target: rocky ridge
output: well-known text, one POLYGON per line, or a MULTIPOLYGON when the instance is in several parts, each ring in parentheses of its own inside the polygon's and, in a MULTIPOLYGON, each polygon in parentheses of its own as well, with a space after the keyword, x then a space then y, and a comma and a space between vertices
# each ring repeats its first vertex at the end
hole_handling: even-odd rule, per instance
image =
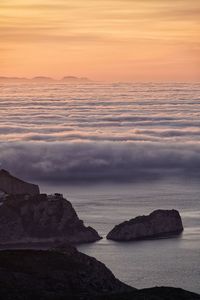
POLYGON ((79 252, 71 246, 65 246, 65 249, 39 250, 6 250, 0 251, 0 293, 4 300, 8 298, 5 297, 14 296, 8 299, 84 299, 86 296, 110 293, 127 292, 133 289, 119 281, 105 265, 93 258, 79 252), (13 297, 17 295, 19 296, 17 298, 13 297))

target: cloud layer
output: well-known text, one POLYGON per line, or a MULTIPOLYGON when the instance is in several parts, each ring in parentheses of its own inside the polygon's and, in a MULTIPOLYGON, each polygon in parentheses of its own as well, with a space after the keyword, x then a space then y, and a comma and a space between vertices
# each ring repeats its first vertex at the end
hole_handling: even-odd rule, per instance
POLYGON ((174 145, 128 142, 124 143, 108 142, 68 142, 64 143, 52 143, 48 144, 44 143, 4 143, 0 145, 0 155, 1 167, 5 168, 12 171, 17 175, 38 180, 63 181, 67 182, 78 181, 90 181, 111 180, 128 181, 133 180, 156 179, 168 176, 180 176, 185 175, 196 176, 200 176, 200 145, 184 144, 178 144, 174 145))
POLYGON ((199 84, 177 84, 173 85, 167 84, 107 84, 95 83, 83 85, 70 85, 54 83, 50 84, 46 83, 37 84, 2 84, 1 89, 0 107, 1 111, 0 128, 0 141, 46 141, 50 142, 77 141, 124 141, 169 142, 198 142, 200 134, 200 89, 199 84))
POLYGON ((0 122, 0 159, 1 167, 12 171, 19 176, 37 179, 66 181, 91 180, 141 180, 147 178, 153 179, 165 176, 184 175, 199 176, 200 172, 200 88, 198 84, 138 84, 109 84, 95 83, 83 85, 50 84, 5 84, 1 83, 2 92, 0 100, 1 117, 0 122))

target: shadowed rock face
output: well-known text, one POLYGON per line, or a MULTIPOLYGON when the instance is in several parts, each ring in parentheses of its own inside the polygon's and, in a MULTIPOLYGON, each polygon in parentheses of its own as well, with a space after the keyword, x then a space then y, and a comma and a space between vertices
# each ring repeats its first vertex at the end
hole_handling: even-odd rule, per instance
POLYGON ((5 300, 89 300, 165 300, 199 300, 200 296, 196 294, 185 291, 181 289, 166 287, 137 290, 119 281, 106 266, 94 258, 78 252, 74 247, 65 245, 59 249, 45 250, 8 250, 0 251, 0 286, 1 298, 5 300))
POLYGON ((107 293, 130 291, 133 289, 119 281, 105 265, 93 258, 78 252, 75 248, 69 247, 69 251, 49 250, 12 250, 0 251, 0 289, 2 299, 54 299, 86 299, 82 296, 97 295, 107 293))
POLYGON ((128 241, 144 239, 153 238, 158 238, 164 236, 179 234, 183 231, 183 227, 181 218, 178 211, 174 210, 157 210, 146 216, 140 216, 130 220, 122 223, 116 226, 108 233, 107 238, 112 240, 119 241, 128 241))
POLYGON ((83 221, 79 219, 75 211, 70 202, 63 198, 62 195, 56 195, 49 197, 45 194, 38 195, 29 197, 21 195, 9 195, 0 207, 0 244, 39 243, 51 243, 67 241, 73 243, 95 242, 101 238, 93 228, 84 226, 83 221))
POLYGON ((4 170, 0 170, 0 191, 4 192, 7 194, 24 194, 35 195, 39 194, 39 188, 38 186, 21 180, 11 175, 8 171, 4 170))
POLYGON ((140 300, 198 300, 200 299, 200 295, 184 290, 179 288, 167 287, 153 287, 155 288, 150 288, 146 289, 131 291, 133 292, 124 293, 120 293, 111 295, 103 296, 99 296, 91 298, 88 298, 88 300, 140 300))

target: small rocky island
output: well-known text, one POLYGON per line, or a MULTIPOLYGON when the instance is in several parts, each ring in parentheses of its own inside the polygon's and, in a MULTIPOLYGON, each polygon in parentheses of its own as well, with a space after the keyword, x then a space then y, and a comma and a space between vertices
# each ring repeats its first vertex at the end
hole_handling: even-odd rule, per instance
POLYGON ((180 234, 183 230, 182 220, 178 211, 176 210, 154 210, 150 215, 146 216, 139 216, 133 219, 124 222, 116 226, 108 233, 107 238, 108 239, 116 241, 130 241, 146 239, 165 237, 168 237, 172 235, 176 235, 180 234))
POLYGON ((82 220, 78 218, 77 214, 72 205, 68 200, 64 199, 62 194, 56 193, 52 195, 43 194, 39 194, 39 187, 25 182, 11 175, 7 171, 3 170, 0 173, 0 188, 1 194, 0 217, 0 245, 43 243, 44 244, 53 244, 61 242, 79 243, 94 242, 102 238, 93 228, 85 226, 82 220))

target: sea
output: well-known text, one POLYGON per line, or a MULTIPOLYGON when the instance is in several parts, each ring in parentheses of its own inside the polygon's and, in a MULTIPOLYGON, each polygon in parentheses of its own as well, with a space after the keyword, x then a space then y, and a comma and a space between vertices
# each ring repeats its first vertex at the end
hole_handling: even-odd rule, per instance
POLYGON ((39 183, 41 191, 50 194, 56 192, 62 193, 70 201, 85 224, 95 228, 103 238, 99 242, 77 246, 79 250, 98 259, 111 269, 115 276, 126 283, 137 288, 157 286, 170 286, 179 287, 195 292, 200 293, 200 154, 200 83, 119 83, 93 82, 89 83, 37 82, 0 82, 0 167, 8 170, 15 175, 32 182, 39 183), (140 215, 148 214, 156 209, 177 209, 182 217, 184 229, 183 233, 178 237, 132 242, 116 242, 107 240, 106 235, 115 225, 140 215))

